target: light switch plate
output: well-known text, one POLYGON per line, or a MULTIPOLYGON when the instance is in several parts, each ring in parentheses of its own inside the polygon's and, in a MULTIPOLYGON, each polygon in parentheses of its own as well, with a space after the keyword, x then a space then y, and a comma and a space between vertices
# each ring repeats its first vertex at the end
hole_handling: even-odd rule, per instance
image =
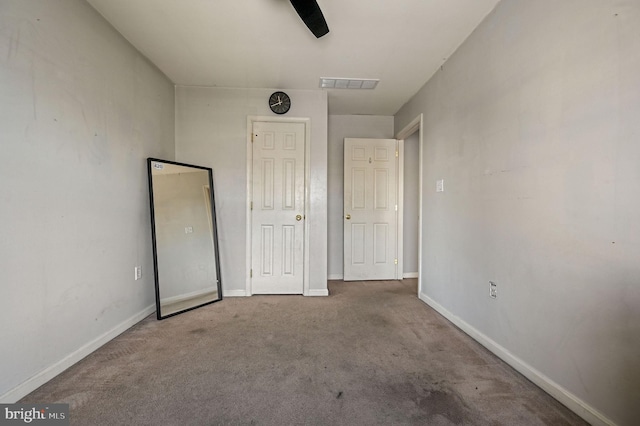
POLYGON ((437 179, 436 186, 436 192, 444 192, 444 180, 442 179, 438 180, 437 179))

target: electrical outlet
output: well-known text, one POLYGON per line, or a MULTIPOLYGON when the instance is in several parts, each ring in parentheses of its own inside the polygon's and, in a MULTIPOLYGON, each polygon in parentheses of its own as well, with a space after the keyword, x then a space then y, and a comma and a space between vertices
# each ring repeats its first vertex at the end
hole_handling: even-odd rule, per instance
POLYGON ((134 269, 135 276, 135 280, 139 280, 142 276, 142 271, 140 266, 136 266, 134 269))
POLYGON ((495 282, 491 281, 489 281, 489 296, 494 299, 497 298, 497 286, 495 282))

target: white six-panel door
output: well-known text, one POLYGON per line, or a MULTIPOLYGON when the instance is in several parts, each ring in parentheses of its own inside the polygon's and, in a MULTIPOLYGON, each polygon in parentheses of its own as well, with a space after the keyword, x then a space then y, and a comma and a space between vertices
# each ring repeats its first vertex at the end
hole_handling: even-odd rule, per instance
POLYGON ((397 279, 397 173, 398 161, 396 156, 398 142, 394 139, 364 139, 346 138, 344 145, 344 281, 397 279))
POLYGON ((304 220, 305 172, 304 168, 305 128, 304 123, 253 122, 253 164, 252 207, 251 294, 302 294, 304 285, 304 220))

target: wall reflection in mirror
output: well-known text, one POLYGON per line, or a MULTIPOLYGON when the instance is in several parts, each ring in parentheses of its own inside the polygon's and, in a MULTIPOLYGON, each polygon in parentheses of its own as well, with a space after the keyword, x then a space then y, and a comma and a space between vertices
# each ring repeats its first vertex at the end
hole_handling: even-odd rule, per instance
POLYGON ((212 173, 210 168, 196 166, 169 161, 149 158, 148 163, 156 295, 157 318, 161 319, 221 300, 222 296, 212 173))

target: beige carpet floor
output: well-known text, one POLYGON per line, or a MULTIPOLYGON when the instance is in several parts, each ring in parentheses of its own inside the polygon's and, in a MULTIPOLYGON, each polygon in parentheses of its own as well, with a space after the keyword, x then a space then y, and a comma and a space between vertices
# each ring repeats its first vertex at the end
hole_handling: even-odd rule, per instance
POLYGON ((491 425, 585 425, 582 420, 459 330, 417 298, 416 280, 399 281, 353 282, 330 281, 330 297, 307 298, 300 296, 253 296, 249 298, 232 298, 161 321, 150 316, 19 402, 70 403, 71 425, 491 425))

